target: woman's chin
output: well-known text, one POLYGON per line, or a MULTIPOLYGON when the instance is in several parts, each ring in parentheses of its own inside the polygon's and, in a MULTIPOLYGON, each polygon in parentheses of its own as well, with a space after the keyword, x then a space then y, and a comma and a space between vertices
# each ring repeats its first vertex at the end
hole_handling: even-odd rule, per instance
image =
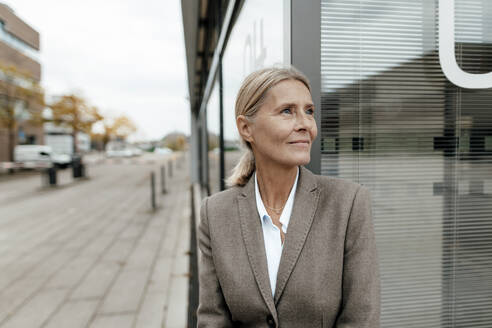
POLYGON ((306 154, 308 155, 296 156, 289 161, 289 165, 292 166, 299 166, 308 164, 310 161, 310 154, 306 154))

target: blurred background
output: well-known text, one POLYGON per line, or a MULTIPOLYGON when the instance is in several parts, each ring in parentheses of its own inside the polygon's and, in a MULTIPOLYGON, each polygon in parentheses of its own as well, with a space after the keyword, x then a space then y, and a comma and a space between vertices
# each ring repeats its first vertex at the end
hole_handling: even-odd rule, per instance
MULTIPOLYGON (((0 327, 194 327, 196 323, 197 290, 196 227, 201 199, 226 188, 224 182, 241 153, 234 115, 234 99, 244 76, 257 69, 273 65, 294 65, 310 78, 318 128, 308 168, 315 173, 354 180, 372 190, 373 212, 380 263, 382 295, 381 327, 492 327, 492 88, 485 86, 469 90, 448 79, 440 63, 438 30, 449 29, 439 25, 439 0, 309 0, 261 0, 85 1, 42 1, 17 0, 0 2, 0 327)), ((454 8, 455 58, 460 70, 473 74, 492 73, 492 0, 449 0, 440 2, 454 8)))

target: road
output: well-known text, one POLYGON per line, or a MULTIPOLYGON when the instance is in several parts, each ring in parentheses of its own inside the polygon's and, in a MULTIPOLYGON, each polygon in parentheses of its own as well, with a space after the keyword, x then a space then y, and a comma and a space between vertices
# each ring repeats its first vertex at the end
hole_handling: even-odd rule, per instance
POLYGON ((88 178, 74 181, 70 169, 58 173, 58 187, 45 187, 38 173, 0 180, 0 327, 119 327, 185 327, 187 306, 188 262, 190 223, 190 193, 187 160, 179 154, 157 157, 150 154, 139 159, 117 160, 93 159, 88 166, 88 178), (150 172, 155 171, 159 182, 161 165, 166 165, 166 180, 167 194, 156 193, 158 210, 152 211, 150 199, 150 172), (171 178, 168 165, 171 161, 173 166, 171 178))

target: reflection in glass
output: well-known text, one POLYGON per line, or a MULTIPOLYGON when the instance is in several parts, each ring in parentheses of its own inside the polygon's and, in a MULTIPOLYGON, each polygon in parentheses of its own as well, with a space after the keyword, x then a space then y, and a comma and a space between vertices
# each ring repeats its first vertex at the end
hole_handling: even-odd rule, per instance
POLYGON ((240 144, 235 122, 234 104, 237 93, 243 80, 248 74, 257 69, 268 66, 282 63, 283 59, 283 0, 264 1, 258 0, 249 0, 244 3, 229 40, 223 57, 224 97, 224 114, 225 156, 225 177, 229 176, 232 169, 238 161, 241 155, 239 148, 240 144))
MULTIPOLYGON (((466 90, 455 86, 446 80, 440 68, 436 44, 436 5, 434 1, 418 1, 322 0, 322 114, 322 174, 347 178, 369 186, 373 196, 373 210, 380 262, 382 290, 382 327, 456 327, 485 326, 492 321, 492 152, 490 146, 492 131, 492 89, 466 90)), ((488 0, 456 1, 456 52, 459 65, 470 73, 492 72, 492 15, 484 19, 483 10, 492 3, 488 0)))

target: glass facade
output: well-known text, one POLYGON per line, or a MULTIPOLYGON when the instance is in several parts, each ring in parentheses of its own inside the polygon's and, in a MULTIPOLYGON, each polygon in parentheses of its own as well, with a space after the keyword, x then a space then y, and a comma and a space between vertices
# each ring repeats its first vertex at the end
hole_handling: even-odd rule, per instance
POLYGON ((230 36, 222 61, 223 69, 224 133, 226 151, 225 156, 225 176, 228 176, 240 157, 240 151, 236 151, 240 147, 239 138, 235 122, 235 99, 243 79, 251 72, 260 68, 284 62, 284 29, 283 12, 284 0, 263 1, 259 0, 251 0, 244 3, 230 36))
MULTIPOLYGON (((373 197, 373 212, 381 271, 382 327, 490 327, 492 320, 492 88, 466 89, 453 84, 443 73, 439 56, 439 0, 321 0, 321 62, 319 68, 321 75, 321 109, 319 129, 321 174, 340 177, 361 183, 370 189, 373 197)), ((301 14, 292 11, 290 17, 284 15, 285 0, 263 1, 251 0, 243 2, 222 56, 223 94, 221 99, 216 82, 207 106, 206 114, 200 115, 197 133, 200 137, 200 173, 205 176, 212 194, 220 190, 219 152, 215 149, 214 136, 219 134, 220 101, 223 105, 225 148, 225 174, 226 178, 239 158, 239 136, 236 130, 234 104, 239 87, 245 76, 256 69, 286 62, 286 52, 286 24, 295 32, 303 29, 284 21, 301 14)), ((455 23, 455 56, 459 68, 468 73, 479 74, 492 72, 492 0, 448 0, 446 4, 454 3, 455 23)), ((303 53, 297 47, 292 43, 291 53, 303 53)), ((311 57, 306 50, 306 62, 311 57)))
MULTIPOLYGON (((384 1, 370 0, 321 0, 321 93, 322 97, 321 130, 321 173, 349 179, 364 184, 372 190, 373 208, 381 271, 382 295, 382 327, 487 327, 492 321, 492 89, 464 89, 450 83, 443 73, 440 65, 438 49, 438 1, 422 0, 413 1, 397 0, 384 1)), ((459 67, 469 73, 487 73, 492 71, 492 0, 456 0, 455 5, 455 20, 456 57, 459 67)))

